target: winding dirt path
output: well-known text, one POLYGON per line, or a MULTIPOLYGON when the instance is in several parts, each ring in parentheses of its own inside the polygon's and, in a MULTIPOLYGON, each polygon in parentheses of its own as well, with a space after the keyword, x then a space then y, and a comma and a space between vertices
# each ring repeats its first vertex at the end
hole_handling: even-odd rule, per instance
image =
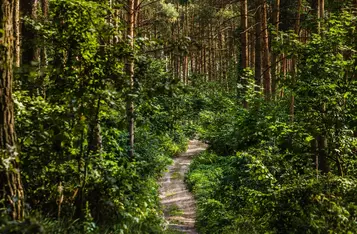
POLYGON ((174 159, 174 163, 170 166, 160 182, 160 195, 161 203, 164 209, 165 220, 166 218, 169 228, 175 230, 190 234, 198 234, 194 228, 195 222, 196 211, 195 206, 195 201, 191 193, 188 191, 184 182, 184 177, 188 170, 193 157, 204 151, 207 147, 206 145, 196 140, 193 140, 189 142, 188 150, 174 159))

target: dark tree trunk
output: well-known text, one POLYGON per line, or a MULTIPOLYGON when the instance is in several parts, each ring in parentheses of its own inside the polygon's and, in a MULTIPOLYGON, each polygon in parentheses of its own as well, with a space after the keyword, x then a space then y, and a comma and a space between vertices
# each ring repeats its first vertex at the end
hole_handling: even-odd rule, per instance
POLYGON ((12 95, 13 72, 14 52, 13 48, 14 42, 14 26, 13 22, 16 9, 15 2, 14 0, 3 0, 2 2, 0 15, 1 23, 1 28, 3 31, 3 41, 0 41, 0 78, 1 76, 0 85, 0 149, 0 200, 4 201, 4 206, 10 213, 11 218, 15 220, 22 220, 24 213, 24 195, 20 173, 20 171, 16 146, 16 139, 14 119, 14 105, 12 95))
MULTIPOLYGON (((276 96, 276 91, 278 87, 277 81, 277 77, 279 69, 278 70, 279 65, 278 58, 278 54, 275 52, 273 52, 272 55, 272 65, 271 69, 272 85, 272 97, 275 98, 276 96)), ((277 36, 279 32, 280 14, 280 0, 275 0, 273 16, 273 24, 275 27, 276 34, 277 36)))
MULTIPOLYGON (((255 25, 256 23, 255 30, 255 78, 257 86, 259 86, 260 87, 262 83, 262 46, 261 33, 262 29, 261 24, 261 16, 260 11, 257 11, 255 17, 255 25)), ((259 4, 258 7, 260 7, 259 4)))
POLYGON ((266 100, 270 100, 271 96, 271 75, 270 58, 269 43, 268 22, 268 9, 267 2, 266 0, 262 0, 261 2, 262 6, 261 16, 262 16, 261 20, 262 24, 262 28, 263 48, 263 56, 262 60, 263 66, 263 76, 264 92, 266 100))

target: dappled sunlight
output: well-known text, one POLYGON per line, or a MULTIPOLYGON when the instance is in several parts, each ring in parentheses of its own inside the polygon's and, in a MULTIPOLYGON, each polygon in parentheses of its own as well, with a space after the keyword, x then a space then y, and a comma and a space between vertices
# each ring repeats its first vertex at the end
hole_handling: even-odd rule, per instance
POLYGON ((192 158, 205 150, 207 146, 196 140, 191 140, 187 151, 180 154, 176 157, 174 159, 173 165, 169 166, 168 170, 161 179, 160 194, 161 203, 163 207, 165 218, 168 222, 168 226, 169 228, 193 234, 197 233, 194 228, 195 224, 196 211, 195 210, 196 204, 192 194, 188 191, 184 182, 184 177, 188 170, 192 158), (175 208, 173 212, 172 206, 175 208))

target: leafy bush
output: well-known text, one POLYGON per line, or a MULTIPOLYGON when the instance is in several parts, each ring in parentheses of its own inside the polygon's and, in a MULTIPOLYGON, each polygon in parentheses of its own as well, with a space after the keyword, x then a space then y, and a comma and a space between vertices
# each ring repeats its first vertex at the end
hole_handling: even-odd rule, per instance
POLYGON ((352 178, 342 178, 335 176, 321 176, 318 180, 314 177, 303 176, 288 170, 283 174, 266 165, 270 163, 265 154, 256 157, 246 153, 239 153, 235 156, 225 157, 211 156, 212 154, 206 153, 198 157, 191 166, 187 181, 198 200, 197 227, 201 233, 305 233, 353 233, 357 231, 356 218, 356 199, 353 194, 357 192, 356 180, 352 178))

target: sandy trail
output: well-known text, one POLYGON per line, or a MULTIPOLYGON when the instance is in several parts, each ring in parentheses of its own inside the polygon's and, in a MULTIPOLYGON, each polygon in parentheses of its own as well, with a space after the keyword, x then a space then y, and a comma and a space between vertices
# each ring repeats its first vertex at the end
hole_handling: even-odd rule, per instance
POLYGON ((161 203, 164 208, 164 212, 165 218, 168 222, 168 228, 190 234, 197 234, 195 227, 194 229, 196 212, 195 201, 192 194, 188 191, 184 182, 184 177, 194 156, 205 150, 208 146, 196 140, 193 140, 189 142, 188 150, 174 159, 174 163, 170 166, 160 182, 160 195, 161 203))

